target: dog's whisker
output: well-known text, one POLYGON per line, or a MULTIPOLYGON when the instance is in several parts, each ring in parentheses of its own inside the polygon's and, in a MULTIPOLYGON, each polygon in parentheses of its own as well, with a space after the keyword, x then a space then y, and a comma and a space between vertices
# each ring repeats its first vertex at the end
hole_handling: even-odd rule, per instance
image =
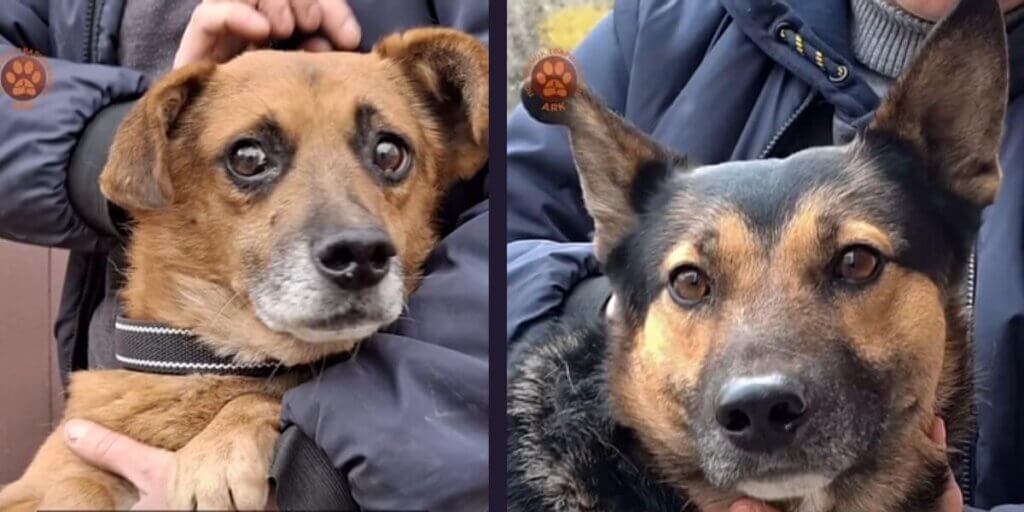
POLYGON ((435 280, 444 276, 429 275, 425 275, 427 276, 415 276, 415 279, 421 283, 426 282, 430 280, 435 280))
POLYGON ((119 267, 112 257, 108 257, 107 262, 110 268, 111 268, 119 275, 123 277, 127 277, 127 273, 119 267))
POLYGON ((564 367, 567 380, 568 380, 569 386, 573 393, 576 393, 576 388, 572 378, 571 371, 568 361, 559 353, 559 359, 564 367))
POLYGON ((268 391, 271 387, 271 384, 278 371, 285 365, 279 361, 274 367, 270 373, 266 378, 264 382, 264 389, 268 391))
POLYGON ((327 362, 327 358, 322 358, 319 362, 320 367, 315 376, 316 381, 314 389, 314 396, 319 396, 320 385, 323 380, 323 375, 326 368, 327 362))
POLYGON ((234 300, 240 296, 240 292, 235 292, 222 306, 217 312, 211 320, 210 325, 211 327, 216 325, 216 322, 219 322, 223 318, 224 318, 223 314, 225 310, 234 300))
POLYGON ((687 498, 687 499, 683 504, 680 509, 680 512, 685 512, 693 503, 693 502, 692 498, 687 498))
POLYGON ((625 455, 620 449, 598 432, 596 428, 590 427, 588 429, 599 443, 617 454, 623 462, 627 463, 633 470, 639 472, 640 470, 633 462, 630 458, 625 455))
POLYGON ((355 345, 352 350, 351 354, 350 359, 354 361, 358 356, 360 351, 363 344, 360 342, 355 345))

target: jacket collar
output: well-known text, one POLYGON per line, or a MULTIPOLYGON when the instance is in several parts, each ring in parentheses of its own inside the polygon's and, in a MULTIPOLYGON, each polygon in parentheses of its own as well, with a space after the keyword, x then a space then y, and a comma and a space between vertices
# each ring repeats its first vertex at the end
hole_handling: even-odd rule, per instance
POLYGON ((789 3, 791 8, 804 22, 807 28, 818 36, 833 53, 842 57, 851 63, 854 59, 850 37, 850 0, 787 0, 783 3, 789 3))
MULTIPOLYGON (((879 102, 878 97, 864 79, 852 72, 854 59, 850 39, 850 9, 849 0, 719 0, 740 28, 765 54, 790 71, 836 107, 838 117, 854 126, 862 126, 872 115, 879 102), (821 52, 831 62, 851 70, 847 79, 837 82, 831 79, 805 55, 799 55, 792 44, 779 36, 780 29, 787 27, 798 33, 805 42, 821 52)), ((1010 53, 1010 100, 1014 99, 1024 91, 1024 22, 1020 22, 1008 33, 1010 53)))

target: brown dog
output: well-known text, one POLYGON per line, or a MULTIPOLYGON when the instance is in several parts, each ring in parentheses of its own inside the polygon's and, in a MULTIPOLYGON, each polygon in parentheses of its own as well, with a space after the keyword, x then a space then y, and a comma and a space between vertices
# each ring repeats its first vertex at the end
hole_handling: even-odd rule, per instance
MULTIPOLYGON (((130 264, 122 299, 125 316, 195 331, 207 346, 244 364, 272 360, 291 367, 354 349, 358 342, 396 319, 438 234, 431 223, 444 191, 457 180, 472 176, 487 160, 488 66, 486 49, 470 36, 446 29, 418 29, 384 39, 370 54, 250 52, 222 66, 199 64, 176 70, 158 83, 133 109, 119 131, 101 181, 103 194, 130 213, 135 221, 128 253, 130 264)), ((165 376, 121 370, 73 374, 65 417, 89 419, 148 444, 177 452, 170 505, 176 508, 257 509, 266 505, 266 478, 277 433, 280 396, 298 377, 165 376)), ((22 478, 0 491, 0 510, 124 508, 137 499, 136 491, 123 480, 84 464, 67 449, 59 430, 48 439, 22 478)))

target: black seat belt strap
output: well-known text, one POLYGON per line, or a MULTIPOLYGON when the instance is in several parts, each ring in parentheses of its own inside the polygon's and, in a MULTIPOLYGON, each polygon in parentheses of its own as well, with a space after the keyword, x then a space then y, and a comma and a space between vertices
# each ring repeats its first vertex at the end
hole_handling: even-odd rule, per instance
POLYGON ((565 300, 562 311, 564 315, 580 318, 592 318, 602 315, 605 306, 612 293, 610 283, 606 276, 598 275, 583 280, 572 289, 565 300))
POLYGON ((289 425, 281 434, 277 442, 273 461, 270 471, 270 479, 276 491, 276 500, 280 510, 318 510, 359 511, 360 509, 353 498, 346 477, 333 467, 332 463, 319 447, 295 425, 289 425))

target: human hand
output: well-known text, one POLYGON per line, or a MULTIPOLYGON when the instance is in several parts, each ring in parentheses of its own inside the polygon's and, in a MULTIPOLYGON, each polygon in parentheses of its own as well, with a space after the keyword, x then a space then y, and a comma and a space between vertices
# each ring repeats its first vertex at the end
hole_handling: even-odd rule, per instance
MULTIPOLYGON (((951 471, 948 471, 946 490, 940 500, 939 508, 937 512, 963 512, 963 495, 951 471)), ((946 448, 946 431, 944 422, 941 418, 936 417, 929 435, 930 439, 945 450, 946 448)))
POLYGON ((361 40, 361 29, 346 0, 205 0, 194 11, 184 33, 174 60, 175 69, 190 63, 206 60, 221 63, 233 58, 250 45, 261 45, 270 41, 290 38, 297 31, 307 34, 315 34, 301 44, 299 48, 309 51, 354 50, 361 40))
MULTIPOLYGON (((946 489, 941 499, 937 512, 963 512, 963 495, 950 470, 948 476, 946 489)), ((778 512, 778 510, 756 500, 744 498, 733 503, 727 508, 721 507, 713 507, 704 512, 778 512)), ((945 449, 946 445, 946 433, 944 422, 941 418, 936 417, 928 437, 938 445, 945 449)))
POLYGON ((756 500, 745 498, 736 501, 727 506, 722 505, 706 508, 704 512, 779 512, 778 510, 756 500))
POLYGON ((91 465, 120 476, 132 484, 138 491, 140 499, 133 505, 132 510, 169 510, 167 495, 170 480, 174 466, 174 453, 142 444, 128 437, 112 431, 89 421, 73 419, 67 422, 64 427, 65 440, 71 451, 91 465))
MULTIPOLYGON (((65 424, 64 430, 66 443, 73 453, 91 465, 122 477, 136 488, 140 499, 132 506, 131 510, 170 510, 169 488, 175 465, 174 453, 146 445, 89 421, 72 419, 65 424)), ((271 492, 267 502, 267 510, 278 510, 275 493, 271 492)))

